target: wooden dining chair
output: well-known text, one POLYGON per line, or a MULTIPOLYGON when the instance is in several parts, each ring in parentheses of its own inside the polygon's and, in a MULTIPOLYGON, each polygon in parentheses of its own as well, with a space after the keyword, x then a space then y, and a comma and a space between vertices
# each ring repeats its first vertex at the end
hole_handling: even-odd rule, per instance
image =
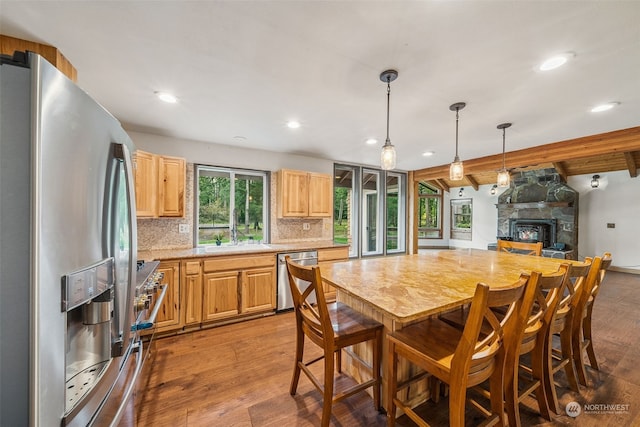
POLYGON ((577 373, 579 383, 587 387, 586 369, 583 356, 585 352, 588 356, 590 367, 595 370, 599 370, 597 361, 593 347, 593 341, 591 327, 593 306, 607 271, 610 267, 612 262, 611 254, 607 252, 601 257, 595 257, 592 262, 592 266, 579 302, 576 308, 576 314, 580 313, 583 314, 574 316, 572 335, 573 353, 573 358, 577 373))
POLYGON ((464 426, 467 389, 489 379, 491 410, 487 410, 474 401, 470 402, 474 407, 482 411, 487 418, 487 425, 504 424, 504 404, 503 393, 506 352, 505 339, 515 334, 506 332, 518 327, 512 323, 519 319, 514 315, 522 306, 525 287, 529 277, 523 274, 513 286, 490 289, 487 285, 481 283, 477 285, 470 307, 468 319, 462 331, 435 317, 408 326, 387 335, 389 345, 388 364, 388 426, 394 427, 395 423, 396 408, 402 409, 408 417, 421 426, 427 425, 407 403, 398 398, 398 392, 414 383, 416 379, 410 379, 399 384, 397 376, 398 359, 401 357, 432 375, 436 379, 449 385, 449 426, 464 426), (491 307, 510 306, 505 316, 499 321, 491 307), (492 330, 486 334, 481 334, 482 325, 485 320, 492 330))
POLYGON ((541 416, 550 421, 551 416, 544 390, 544 364, 546 347, 545 342, 547 335, 545 328, 549 325, 557 309, 565 283, 568 265, 561 265, 558 271, 551 274, 543 275, 539 272, 532 272, 527 287, 527 293, 533 292, 533 303, 529 304, 530 310, 526 309, 528 303, 523 303, 523 308, 518 315, 524 318, 519 321, 524 324, 521 339, 510 341, 511 345, 507 350, 507 358, 505 372, 505 407, 510 427, 521 426, 519 405, 528 395, 535 394, 541 416), (530 355, 530 366, 520 361, 526 354, 530 355))
POLYGON ((512 241, 498 239, 497 244, 497 252, 507 252, 538 256, 542 256, 542 248, 543 244, 542 242, 532 243, 512 241))
POLYGON ((548 337, 544 340, 547 347, 545 365, 545 393, 549 407, 555 414, 560 414, 554 376, 560 369, 564 369, 569 385, 573 391, 580 393, 573 357, 572 329, 575 307, 580 298, 580 294, 583 290, 591 267, 591 259, 581 263, 567 263, 567 274, 563 294, 548 329, 548 337), (559 336, 559 349, 553 346, 553 335, 559 336))
POLYGON ((289 393, 295 396, 301 372, 305 373, 323 397, 323 405, 321 426, 326 427, 330 421, 332 404, 363 390, 373 386, 373 401, 376 409, 380 410, 380 371, 383 331, 383 324, 362 314, 339 302, 328 304, 325 300, 320 269, 318 266, 303 266, 295 263, 287 256, 286 261, 296 320, 296 349, 294 370, 289 393), (371 379, 355 385, 338 393, 334 393, 334 369, 341 373, 341 350, 345 347, 372 340, 372 354, 371 379), (308 361, 303 361, 305 341, 306 336, 323 350, 323 355, 308 361), (312 372, 308 366, 322 360, 324 361, 324 379, 322 383, 312 372))

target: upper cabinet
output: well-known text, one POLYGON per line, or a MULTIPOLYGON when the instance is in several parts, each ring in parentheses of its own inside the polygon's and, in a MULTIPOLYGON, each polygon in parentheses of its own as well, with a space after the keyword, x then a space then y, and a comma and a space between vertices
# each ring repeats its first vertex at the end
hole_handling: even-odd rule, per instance
POLYGON ((278 172, 277 218, 323 217, 328 217, 332 216, 332 180, 331 175, 292 170, 283 169, 278 172))
POLYGON ((138 217, 184 217, 184 201, 186 166, 185 159, 176 157, 162 156, 138 150, 135 154, 135 173, 136 211, 138 217))

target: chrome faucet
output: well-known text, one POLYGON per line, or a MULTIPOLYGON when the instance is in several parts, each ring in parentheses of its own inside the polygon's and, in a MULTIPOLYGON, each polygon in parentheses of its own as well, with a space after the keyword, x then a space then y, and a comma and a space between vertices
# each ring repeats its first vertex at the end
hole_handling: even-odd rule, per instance
POLYGON ((237 245, 238 243, 237 219, 237 210, 235 207, 233 210, 233 214, 231 230, 230 229, 231 238, 233 245, 237 245))

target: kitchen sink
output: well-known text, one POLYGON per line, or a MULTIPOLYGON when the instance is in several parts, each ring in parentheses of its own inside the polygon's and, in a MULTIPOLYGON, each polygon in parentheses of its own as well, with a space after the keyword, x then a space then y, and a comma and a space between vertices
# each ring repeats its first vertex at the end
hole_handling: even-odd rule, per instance
POLYGON ((219 246, 213 245, 209 245, 204 247, 204 251, 208 253, 240 252, 255 251, 267 250, 272 249, 270 245, 261 243, 257 244, 241 243, 237 245, 229 244, 224 244, 219 246))

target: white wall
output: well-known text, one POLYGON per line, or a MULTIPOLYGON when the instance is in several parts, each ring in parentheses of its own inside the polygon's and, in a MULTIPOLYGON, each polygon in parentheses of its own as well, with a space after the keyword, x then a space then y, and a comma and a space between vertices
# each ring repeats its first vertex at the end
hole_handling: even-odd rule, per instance
POLYGON ((269 171, 275 171, 283 168, 330 174, 333 175, 333 161, 291 154, 257 150, 240 147, 160 136, 141 132, 127 131, 137 149, 170 156, 176 156, 186 158, 187 162, 217 166, 244 168, 269 171))
MULTIPOLYGON (((596 190, 590 187, 592 175, 581 175, 569 177, 567 184, 579 192, 579 214, 578 260, 588 256, 602 255, 605 251, 612 253, 614 267, 632 269, 640 271, 640 177, 630 178, 628 171, 600 173, 600 185, 596 190), (607 228, 607 223, 615 223, 615 229, 607 228)), ((491 185, 480 186, 477 192, 470 187, 464 187, 465 194, 462 198, 473 198, 473 206, 472 241, 442 239, 441 245, 459 248, 477 248, 486 249, 488 243, 495 243, 497 230, 497 210, 495 206, 500 191, 494 196, 490 196, 491 185)), ((449 193, 445 193, 445 236, 449 237, 449 198, 460 198, 458 194, 459 188, 451 188, 449 193)), ((420 240, 421 245, 439 245, 426 240, 420 240)))
POLYGON ((628 171, 600 173, 600 186, 595 189, 591 188, 590 183, 592 175, 569 176, 568 184, 580 193, 579 214, 579 259, 589 256, 600 255, 606 251, 611 252, 613 260, 612 265, 619 268, 628 268, 640 271, 640 177, 630 178, 628 171), (607 228, 607 223, 615 224, 615 228, 607 228))

